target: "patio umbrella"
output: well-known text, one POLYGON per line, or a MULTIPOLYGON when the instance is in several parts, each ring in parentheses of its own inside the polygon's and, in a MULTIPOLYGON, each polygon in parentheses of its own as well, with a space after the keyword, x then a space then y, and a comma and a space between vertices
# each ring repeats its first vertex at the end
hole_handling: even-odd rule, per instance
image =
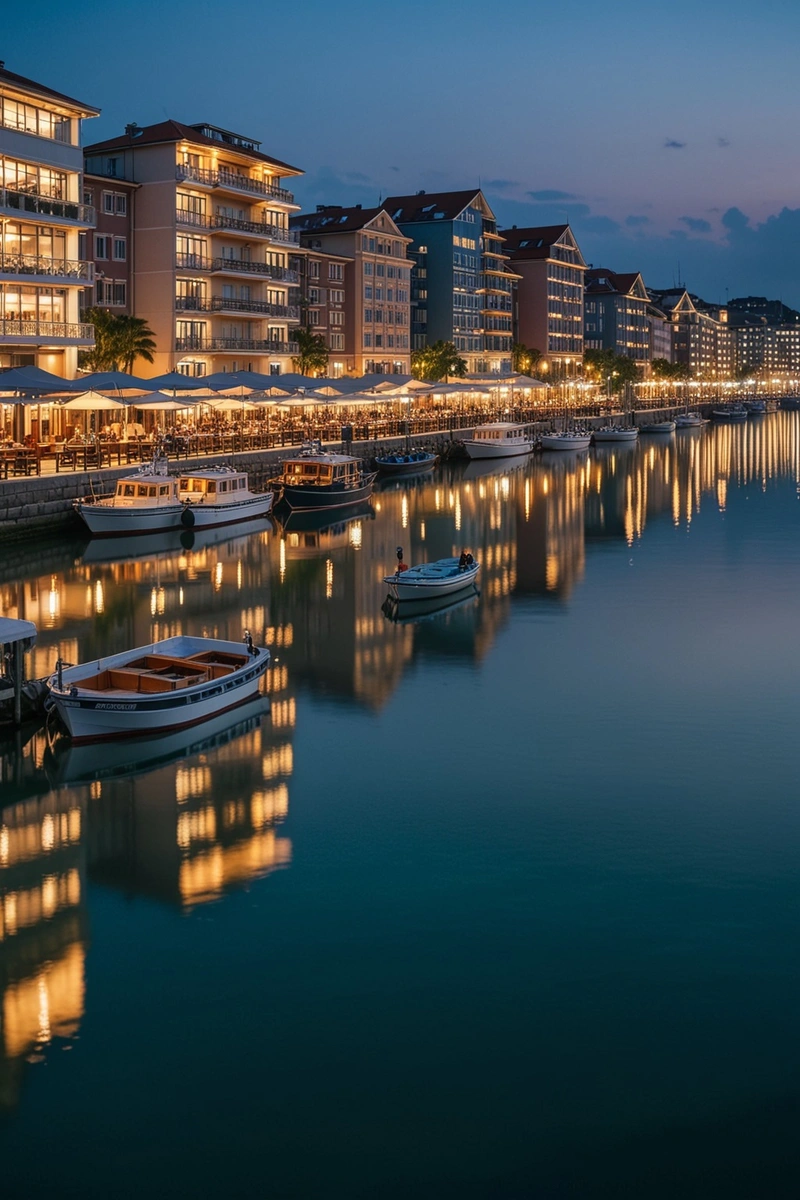
POLYGON ((65 402, 62 407, 74 411, 82 411, 86 412, 115 410, 126 407, 129 402, 119 397, 113 399, 92 390, 90 390, 65 402))
POLYGON ((137 409, 152 409, 160 411, 179 411, 195 407, 198 402, 194 397, 183 397, 179 399, 165 394, 159 391, 147 395, 129 400, 130 406, 137 409))
POLYGON ((106 371, 84 375, 67 385, 68 390, 80 392, 87 389, 99 392, 109 392, 138 391, 147 392, 152 390, 152 382, 121 371, 106 371))
POLYGON ((176 392, 181 392, 203 390, 208 390, 208 383, 206 377, 192 377, 184 375, 177 371, 173 371, 150 379, 145 381, 150 388, 160 391, 168 390, 176 392))
POLYGON ((243 396, 241 397, 225 397, 218 400, 212 400, 208 402, 210 407, 216 411, 220 412, 253 411, 260 407, 243 396))
POLYGON ((219 372, 203 378, 206 387, 213 391, 224 394, 240 393, 256 391, 262 391, 274 382, 274 376, 244 370, 236 372, 219 372))
POLYGON ((71 385, 68 381, 56 375, 35 366, 24 366, 6 370, 0 372, 0 394, 23 391, 44 393, 63 392, 69 390, 71 385))

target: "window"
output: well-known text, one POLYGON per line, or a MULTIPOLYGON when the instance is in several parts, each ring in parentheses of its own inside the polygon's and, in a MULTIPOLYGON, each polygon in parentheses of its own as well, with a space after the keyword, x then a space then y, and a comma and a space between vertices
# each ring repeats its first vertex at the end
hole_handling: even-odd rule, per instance
POLYGON ((375 334, 375 348, 382 348, 383 342, 383 334, 375 334))
POLYGON ((122 216, 127 215, 127 197, 125 194, 115 193, 115 207, 116 215, 120 215, 122 216))
POLYGON ((110 246, 111 238, 105 235, 95 235, 95 259, 106 260, 110 258, 110 246))
POLYGON ((373 312, 371 308, 364 308, 364 316, 363 318, 365 322, 370 323, 373 321, 373 312))
POLYGON ((329 345, 330 349, 340 350, 344 349, 344 337, 343 333, 331 333, 329 336, 329 345))
POLYGON ((363 267, 363 272, 365 276, 373 276, 373 264, 370 262, 364 262, 363 267))
POLYGON ((320 289, 317 287, 310 287, 308 291, 309 304, 320 304, 320 289))
POLYGON ((372 334, 366 331, 363 336, 363 343, 365 348, 372 348, 372 334))
POLYGON ((113 214, 115 210, 114 207, 114 193, 110 192, 102 192, 103 212, 107 214, 113 214))
POLYGON ((343 280, 343 264, 337 263, 329 263, 328 270, 328 276, 329 280, 335 280, 339 281, 343 280))
POLYGON ((113 298, 110 302, 115 306, 125 307, 127 301, 127 285, 125 281, 115 281, 113 284, 113 298))
POLYGON ((385 273, 385 267, 383 263, 378 263, 376 266, 376 276, 383 277, 385 273))
POLYGON ((308 265, 307 275, 309 279, 319 279, 320 275, 320 265, 319 261, 309 260, 308 265))
POLYGON ((373 287, 369 284, 365 284, 364 291, 364 300, 371 300, 373 297, 373 287))
POLYGON ((311 309, 308 313, 308 322, 310 326, 319 325, 320 321, 320 315, 319 310, 311 309))
POLYGON ((340 326, 344 324, 344 312, 338 310, 330 312, 329 317, 330 324, 340 326))
POLYGON ((126 237, 119 238, 115 237, 113 240, 113 258, 117 261, 126 261, 127 257, 126 237))
POLYGON ((340 304, 344 303, 344 291, 340 289, 331 289, 329 293, 329 299, 330 303, 340 304))

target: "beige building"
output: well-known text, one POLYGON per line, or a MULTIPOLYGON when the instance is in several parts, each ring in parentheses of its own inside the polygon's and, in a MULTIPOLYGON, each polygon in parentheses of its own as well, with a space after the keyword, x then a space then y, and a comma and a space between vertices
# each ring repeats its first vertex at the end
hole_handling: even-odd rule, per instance
POLYGON ((289 268, 289 254, 299 239, 289 228, 289 215, 297 210, 292 193, 282 186, 284 179, 302 172, 261 152, 259 142, 206 124, 189 126, 170 120, 145 128, 129 125, 124 135, 86 148, 86 168, 94 175, 140 183, 133 212, 135 315, 148 321, 157 343, 153 373, 175 370, 198 377, 218 371, 251 370, 276 374, 292 370, 291 356, 298 351, 292 335, 299 322, 299 310, 289 302, 289 289, 297 283, 297 273, 289 268))
POLYGON ((501 231, 506 241, 505 250, 510 259, 510 267, 520 276, 516 286, 515 340, 531 349, 539 350, 555 374, 572 376, 581 370, 584 350, 584 278, 586 265, 569 224, 551 226, 507 229, 501 231))
POLYGON ((93 285, 93 265, 79 254, 79 235, 95 225, 94 207, 83 203, 81 119, 98 115, 99 110, 10 72, 0 61, 0 368, 31 365, 71 378, 76 375, 78 350, 94 346, 93 327, 80 322, 79 301, 83 290, 93 285))
POLYGON ((318 206, 317 212, 292 218, 291 229, 298 233, 303 247, 309 251, 318 251, 352 261, 338 264, 332 259, 324 264, 328 278, 321 281, 327 287, 344 296, 343 347, 330 356, 333 362, 343 362, 345 374, 360 375, 372 372, 410 374, 410 275, 412 264, 406 253, 411 240, 403 235, 384 208, 318 206))

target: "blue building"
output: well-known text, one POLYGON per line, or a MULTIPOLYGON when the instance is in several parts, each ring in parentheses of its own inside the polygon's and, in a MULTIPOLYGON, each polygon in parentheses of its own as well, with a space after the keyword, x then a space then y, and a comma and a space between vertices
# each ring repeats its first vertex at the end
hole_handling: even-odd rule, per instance
POLYGON ((411 332, 413 349, 420 349, 439 340, 451 341, 466 360, 470 372, 509 371, 511 367, 512 327, 512 284, 517 277, 507 268, 508 257, 503 250, 504 237, 498 233, 495 217, 480 189, 451 192, 388 197, 383 206, 404 235, 412 239, 407 253, 414 263, 411 281, 411 332))

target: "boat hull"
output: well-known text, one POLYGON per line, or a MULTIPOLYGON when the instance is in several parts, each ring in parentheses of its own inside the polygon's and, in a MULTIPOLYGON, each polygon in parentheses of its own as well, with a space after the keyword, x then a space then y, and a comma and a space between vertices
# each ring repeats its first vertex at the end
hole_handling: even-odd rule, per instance
POLYGON ((651 423, 640 427, 640 433, 651 434, 669 434, 675 431, 676 427, 676 423, 673 419, 667 421, 651 423))
POLYGON ((310 511, 342 508, 361 503, 371 496, 376 474, 371 474, 360 486, 340 489, 322 486, 306 487, 291 485, 284 485, 280 501, 295 511, 310 511))
POLYGON ((621 429, 617 430, 597 430, 593 433, 593 437, 595 444, 616 442, 632 442, 636 441, 639 435, 638 429, 621 429))
POLYGON ((471 459, 493 459, 519 457, 532 453, 533 446, 531 442, 527 441, 516 443, 510 445, 501 441, 495 444, 487 441, 469 439, 464 442, 465 449, 471 459))
POLYGON ((121 669, 138 658, 152 654, 181 656, 209 651, 242 654, 242 644, 202 638, 177 637, 63 670, 60 688, 55 674, 48 681, 50 696, 73 742, 80 743, 168 732, 190 727, 237 707, 257 694, 261 678, 270 663, 269 650, 262 648, 248 658, 247 662, 229 674, 166 692, 100 691, 81 686, 82 681, 102 672, 121 669))
POLYGON ((404 461, 402 456, 396 456, 396 460, 389 458, 377 458, 375 461, 381 474, 390 476, 419 474, 433 469, 436 463, 436 455, 427 454, 417 459, 410 458, 404 461))
POLYGON ((75 510, 94 536, 118 537, 139 535, 145 533, 160 533, 183 529, 201 530, 234 524, 269 515, 275 494, 268 492, 228 504, 176 504, 148 509, 141 507, 122 507, 82 501, 75 504, 75 510))
POLYGON ((543 450, 584 450, 589 448, 591 441, 591 435, 550 435, 544 434, 541 439, 541 446, 543 450))
POLYGON ((463 570, 459 570, 457 566, 458 560, 453 559, 454 573, 438 578, 414 578, 414 571, 402 572, 383 578, 393 599, 403 601, 439 598, 449 596, 473 586, 480 567, 476 562, 463 570), (409 574, 412 578, 406 579, 409 574))

